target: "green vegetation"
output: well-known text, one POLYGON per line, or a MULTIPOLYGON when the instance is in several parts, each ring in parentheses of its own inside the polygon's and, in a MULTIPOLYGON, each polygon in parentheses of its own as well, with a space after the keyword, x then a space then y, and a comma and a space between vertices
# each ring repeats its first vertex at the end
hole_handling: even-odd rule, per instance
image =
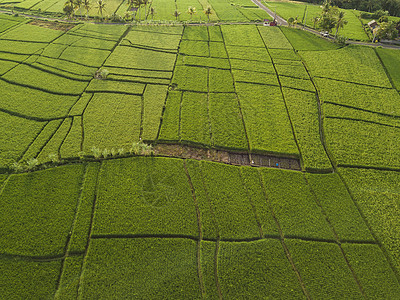
POLYGON ((400 67, 399 50, 385 49, 377 48, 379 49, 376 49, 378 55, 383 62, 384 66, 389 74, 392 81, 394 85, 397 90, 400 90, 400 75, 398 71, 400 67))

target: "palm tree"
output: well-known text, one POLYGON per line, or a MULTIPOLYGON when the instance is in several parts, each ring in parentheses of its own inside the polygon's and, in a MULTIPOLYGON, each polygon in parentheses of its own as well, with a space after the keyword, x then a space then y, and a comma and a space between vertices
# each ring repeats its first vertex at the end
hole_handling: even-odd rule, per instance
POLYGON ((76 0, 74 1, 75 9, 79 9, 80 15, 81 19, 82 18, 82 14, 81 9, 83 4, 83 0, 76 0))
POLYGON ((106 5, 104 1, 102 0, 98 0, 97 3, 98 12, 100 13, 101 17, 102 19, 103 17, 103 13, 105 10, 105 5, 106 5))
POLYGON ((141 1, 145 8, 145 20, 147 20, 147 6, 149 2, 149 0, 141 0, 141 1))
MULTIPOLYGON (((136 10, 134 17, 134 20, 136 20, 137 11, 139 10, 141 5, 142 5, 142 0, 129 0, 129 9, 130 11, 133 6, 134 8, 135 6, 136 10)), ((139 16, 139 22, 140 20, 140 14, 139 16)))
POLYGON ((181 13, 177 10, 175 10, 173 14, 173 15, 176 19, 177 21, 181 13))
POLYGON ((88 19, 89 9, 90 11, 91 5, 90 0, 83 0, 83 5, 86 11, 86 19, 88 19))
POLYGON ((150 10, 149 14, 151 15, 153 21, 154 16, 156 13, 156 11, 154 7, 151 7, 150 10))
POLYGON ((67 0, 64 5, 63 11, 65 12, 68 17, 68 18, 72 18, 74 14, 75 7, 75 3, 74 0, 67 0))
POLYGON ((337 33, 338 35, 339 28, 343 28, 348 22, 348 21, 344 19, 345 12, 341 10, 340 12, 339 10, 338 17, 336 25, 336 27, 335 40, 337 37, 337 33))
POLYGON ((208 7, 204 10, 204 14, 206 14, 208 18, 208 22, 210 22, 210 15, 212 14, 212 10, 211 6, 206 6, 208 7))
POLYGON ((187 13, 190 14, 190 20, 192 20, 192 18, 193 14, 197 14, 195 13, 197 12, 195 7, 190 6, 189 8, 188 6, 188 10, 187 13))

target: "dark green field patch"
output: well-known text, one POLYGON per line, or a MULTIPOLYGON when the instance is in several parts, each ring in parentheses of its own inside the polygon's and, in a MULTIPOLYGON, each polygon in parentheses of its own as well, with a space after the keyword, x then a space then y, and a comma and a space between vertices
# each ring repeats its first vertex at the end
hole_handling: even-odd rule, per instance
POLYGON ((72 224, 78 199, 84 169, 82 165, 72 165, 37 172, 11 176, 0 198, 5 215, 0 221, 1 232, 0 237, 1 253, 36 256, 63 255, 66 243, 72 224))
POLYGON ((194 203, 187 178, 184 172, 182 160, 161 158, 147 158, 139 157, 137 158, 122 159, 107 161, 100 174, 99 189, 94 220, 93 235, 146 235, 167 234, 198 236, 197 220, 194 203))
POLYGON ((80 295, 83 299, 93 298, 127 298, 136 297, 141 298, 162 299, 166 297, 173 299, 201 299, 201 291, 197 274, 196 251, 196 244, 193 240, 179 239, 167 239, 147 238, 145 239, 100 239, 92 240, 84 267, 81 284, 80 295))

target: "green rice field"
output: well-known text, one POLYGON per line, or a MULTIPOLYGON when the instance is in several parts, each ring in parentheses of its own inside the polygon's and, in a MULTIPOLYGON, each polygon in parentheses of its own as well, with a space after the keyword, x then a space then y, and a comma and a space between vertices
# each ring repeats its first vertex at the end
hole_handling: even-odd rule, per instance
MULTIPOLYGON (((67 24, 27 19, 0 13, 0 201, 2 212, 0 219, 0 299, 400 299, 400 76, 400 50, 351 45, 342 47, 299 29, 252 24, 172 25, 129 25, 81 23, 67 24)), ((243 0, 232 5, 226 1, 208 0, 215 11, 215 20, 252 21, 260 10, 243 0)), ((50 2, 25 0, 14 6, 51 11, 50 2)), ((192 5, 182 1, 169 2, 163 0, 164 5, 192 5)))

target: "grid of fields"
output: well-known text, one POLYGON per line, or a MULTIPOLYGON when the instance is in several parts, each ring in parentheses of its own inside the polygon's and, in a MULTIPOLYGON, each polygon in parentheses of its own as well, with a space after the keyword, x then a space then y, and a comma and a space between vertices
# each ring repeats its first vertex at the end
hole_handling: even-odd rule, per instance
POLYGON ((73 299, 114 298, 181 299, 338 299, 349 298, 396 299, 400 293, 400 188, 400 131, 399 51, 355 46, 341 47, 297 29, 253 25, 175 26, 133 26, 84 23, 66 27, 0 15, 0 202, 3 212, 0 222, 0 299, 40 298, 73 299), (159 146, 218 151, 255 158, 265 155, 300 160, 299 171, 261 167, 238 166, 202 160, 176 158, 134 156, 126 153, 139 141, 159 146), (33 172, 11 172, 12 166, 31 163, 36 158, 42 167, 33 172), (103 158, 95 158, 93 148, 103 152, 103 158))
MULTIPOLYGON (((5 217, 1 221, 1 251, 0 260, 2 284, 1 298, 23 298, 27 295, 34 298, 45 298, 55 294, 57 299, 74 298, 100 298, 142 296, 158 299, 167 296, 176 299, 199 298, 262 298, 266 296, 286 299, 339 297, 350 294, 352 298, 361 298, 365 295, 372 298, 393 298, 400 293, 400 287, 393 269, 379 245, 386 244, 387 235, 378 234, 376 240, 337 174, 306 174, 296 171, 290 171, 231 166, 217 163, 167 158, 148 158, 138 157, 60 167, 26 174, 11 175, 3 182, 0 197, 5 217), (30 276, 35 273, 36 281, 30 276)), ((389 258, 396 262, 398 258, 395 248, 389 248, 389 258)))

